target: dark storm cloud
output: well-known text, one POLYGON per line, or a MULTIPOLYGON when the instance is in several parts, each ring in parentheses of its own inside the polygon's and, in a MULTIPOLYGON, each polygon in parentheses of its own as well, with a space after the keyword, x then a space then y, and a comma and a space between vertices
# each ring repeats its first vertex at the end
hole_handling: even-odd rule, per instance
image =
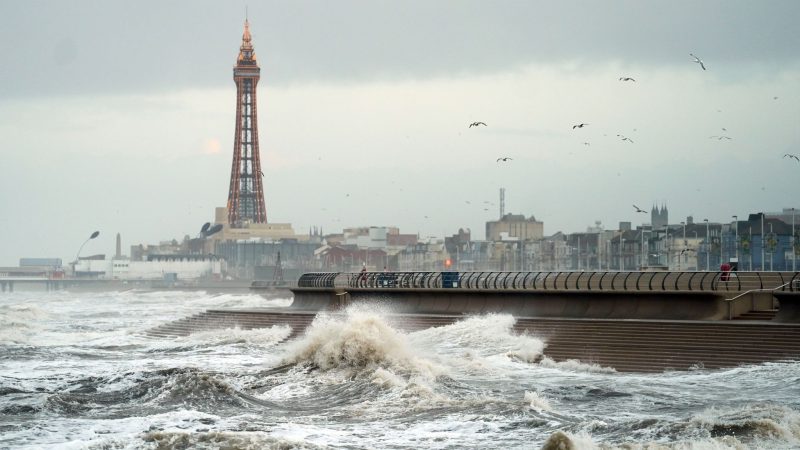
MULTIPOLYGON (((526 64, 571 61, 599 62, 611 60, 623 63, 666 65, 690 64, 689 51, 699 54, 711 69, 727 64, 756 63, 771 67, 797 63, 800 41, 795 21, 800 15, 800 3, 792 0, 763 2, 742 1, 506 2, 464 1, 335 1, 272 2, 249 5, 249 15, 263 79, 274 85, 310 81, 354 82, 377 79, 418 78, 498 71, 526 64)), ((0 98, 34 95, 60 95, 163 90, 232 84, 230 71, 239 47, 245 3, 206 1, 157 2, 85 1, 74 2, 40 1, 36 2, 3 2, 0 6, 0 51, 3 61, 0 77, 0 98)))

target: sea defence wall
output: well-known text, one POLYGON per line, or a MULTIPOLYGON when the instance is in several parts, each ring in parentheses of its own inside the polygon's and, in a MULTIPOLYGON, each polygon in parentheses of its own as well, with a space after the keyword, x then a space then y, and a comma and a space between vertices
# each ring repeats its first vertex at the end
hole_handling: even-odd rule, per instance
MULTIPOLYGON (((800 293, 800 272, 477 272, 364 272, 360 273, 311 273, 303 275, 292 290, 295 298, 292 308, 309 311, 341 308, 356 303, 381 304, 398 313, 435 314, 470 314, 502 312, 521 317, 674 320, 726 320, 754 311, 775 310, 782 298, 795 299, 787 294, 800 293)), ((783 315, 786 322, 800 321, 800 313, 787 312, 783 315)))

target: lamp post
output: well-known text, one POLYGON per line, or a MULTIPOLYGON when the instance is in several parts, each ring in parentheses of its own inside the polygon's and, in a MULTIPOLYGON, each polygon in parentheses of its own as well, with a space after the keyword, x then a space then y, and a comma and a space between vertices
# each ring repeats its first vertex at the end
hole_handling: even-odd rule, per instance
POLYGON ((620 240, 621 243, 620 248, 620 271, 624 271, 624 259, 623 252, 625 239, 621 237, 620 240))
POLYGON ((736 215, 731 216, 734 220, 735 240, 734 244, 735 248, 735 256, 737 264, 738 266, 738 251, 739 247, 738 232, 738 216, 736 215))
POLYGON ((706 271, 710 271, 710 251, 709 238, 710 240, 709 231, 709 223, 708 219, 703 219, 706 224, 705 248, 706 252, 706 271))
MULTIPOLYGON (((771 248, 770 251, 770 271, 773 271, 774 253, 774 249, 771 248)), ((769 224, 770 228, 770 236, 772 239, 773 231, 772 223, 769 224)))
POLYGON ((766 239, 765 241, 764 218, 764 212, 760 213, 761 219, 761 228, 760 232, 761 242, 761 264, 760 269, 763 271, 765 268, 765 245, 766 239))
POLYGON ((602 271, 602 257, 601 238, 601 234, 602 234, 598 229, 597 242, 597 253, 598 271, 602 271))
MULTIPOLYGON (((641 252, 640 259, 640 270, 644 270, 646 263, 647 254, 649 252, 649 248, 647 253, 644 249, 644 234, 645 230, 643 225, 642 228, 641 235, 640 254, 641 252)), ((652 234, 652 228, 651 230, 651 236, 652 234)))
POLYGON ((76 255, 75 262, 73 269, 73 273, 76 269, 78 260, 79 260, 79 256, 81 251, 85 244, 94 239, 98 237, 100 233, 99 231, 94 231, 81 245, 76 255))
POLYGON ((790 242, 791 242, 791 250, 793 258, 792 263, 792 271, 796 271, 796 266, 797 252, 795 249, 796 244, 795 239, 796 239, 795 234, 795 208, 791 208, 792 214, 792 234, 790 242))

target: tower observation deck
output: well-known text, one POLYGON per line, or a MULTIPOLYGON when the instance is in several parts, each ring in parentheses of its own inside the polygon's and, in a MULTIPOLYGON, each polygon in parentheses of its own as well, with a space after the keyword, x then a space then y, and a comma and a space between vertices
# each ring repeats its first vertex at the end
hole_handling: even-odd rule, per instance
POLYGON ((228 222, 231 227, 240 227, 245 223, 266 223, 267 219, 263 188, 263 173, 261 169, 258 135, 257 106, 256 86, 261 76, 252 43, 247 19, 244 24, 244 31, 237 62, 233 69, 233 76, 237 89, 236 112, 236 123, 230 183, 227 205, 228 222))

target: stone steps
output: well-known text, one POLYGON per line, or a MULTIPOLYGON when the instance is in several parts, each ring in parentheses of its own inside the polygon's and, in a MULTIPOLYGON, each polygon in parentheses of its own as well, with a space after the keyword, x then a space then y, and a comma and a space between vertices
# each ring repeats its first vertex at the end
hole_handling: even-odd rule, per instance
POLYGON ((769 310, 751 311, 740 315, 733 318, 733 320, 755 320, 768 321, 773 319, 776 315, 778 311, 777 309, 771 309, 769 310))
MULTIPOLYGON (((574 360, 613 368, 621 372, 658 372, 696 368, 714 369, 774 361, 800 359, 800 325, 772 324, 766 321, 745 320, 712 322, 623 320, 560 319, 519 317, 513 327, 514 332, 528 334, 546 341, 545 356, 557 361, 574 360)), ((227 328, 252 329, 287 325, 292 328, 291 339, 301 335, 314 319, 315 313, 310 311, 270 310, 233 311, 211 310, 148 330, 148 336, 162 338, 188 335, 196 332, 227 328)), ((459 315, 443 315, 392 314, 386 317, 392 326, 405 331, 412 331, 451 324, 466 317, 459 315)))

